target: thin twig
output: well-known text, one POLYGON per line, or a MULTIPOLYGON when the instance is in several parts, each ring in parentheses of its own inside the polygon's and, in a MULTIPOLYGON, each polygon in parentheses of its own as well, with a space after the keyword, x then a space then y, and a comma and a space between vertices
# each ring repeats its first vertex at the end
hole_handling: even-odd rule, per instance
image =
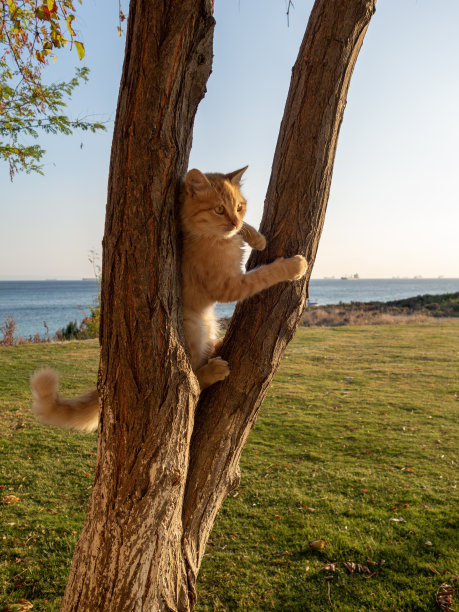
POLYGON ((328 590, 328 597, 330 604, 331 607, 334 608, 334 606, 331 600, 331 583, 329 582, 327 582, 328 590))
POLYGON ((291 8, 295 8, 292 0, 288 0, 287 8, 286 10, 287 20, 287 24, 289 28, 290 7, 291 8))

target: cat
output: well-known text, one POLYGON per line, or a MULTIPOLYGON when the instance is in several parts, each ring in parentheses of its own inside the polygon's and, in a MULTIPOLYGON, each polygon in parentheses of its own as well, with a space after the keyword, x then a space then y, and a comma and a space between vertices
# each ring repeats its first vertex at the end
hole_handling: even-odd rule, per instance
MULTIPOLYGON (((285 259, 280 257, 273 262, 246 273, 242 271, 243 246, 245 242, 255 250, 263 250, 267 244, 264 236, 243 220, 246 210, 246 201, 241 192, 241 179, 248 166, 227 174, 217 173, 203 173, 196 169, 189 170, 182 185, 179 198, 182 235, 181 273, 182 307, 185 341, 192 367, 202 390, 217 382, 225 379, 230 373, 229 364, 219 356, 218 326, 214 311, 215 302, 231 302, 245 299, 280 282, 299 279, 306 273, 307 263, 302 254, 285 259)), ((33 409, 44 423, 91 431, 97 428, 99 407, 97 390, 93 390, 82 396, 74 399, 61 398, 58 394, 58 375, 54 370, 44 369, 33 374, 31 384, 34 400, 33 409)))

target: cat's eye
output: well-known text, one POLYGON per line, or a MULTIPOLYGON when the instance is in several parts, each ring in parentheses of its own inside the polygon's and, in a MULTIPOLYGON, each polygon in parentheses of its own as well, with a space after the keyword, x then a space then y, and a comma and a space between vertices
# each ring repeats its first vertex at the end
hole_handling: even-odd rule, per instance
POLYGON ((214 209, 217 214, 223 214, 224 212, 224 206, 222 205, 218 205, 220 206, 215 207, 215 209, 214 209))
POLYGON ((243 205, 241 202, 239 205, 238 203, 237 210, 239 212, 243 209, 243 205))

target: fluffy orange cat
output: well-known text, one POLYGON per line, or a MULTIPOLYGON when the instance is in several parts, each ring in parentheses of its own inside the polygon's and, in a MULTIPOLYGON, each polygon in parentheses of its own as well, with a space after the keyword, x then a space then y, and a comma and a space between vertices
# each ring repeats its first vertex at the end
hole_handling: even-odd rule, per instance
MULTIPOLYGON (((245 240, 254 249, 261 250, 265 248, 266 240, 259 232, 242 221, 246 211, 246 202, 240 190, 240 182, 246 167, 228 174, 212 173, 204 174, 196 169, 190 170, 187 174, 181 190, 180 207, 183 240, 182 259, 182 306, 185 340, 193 368, 202 389, 226 378, 230 372, 228 363, 215 354, 218 350, 217 336, 218 328, 214 312, 215 302, 230 302, 244 299, 280 282, 298 279, 305 274, 307 262, 301 254, 286 259, 280 258, 271 263, 246 273, 242 271, 243 246, 245 240)), ((91 431, 97 428, 99 410, 97 389, 75 399, 62 398, 58 393, 58 375, 54 370, 44 369, 34 374, 31 383, 34 400, 33 409, 44 423, 91 431)))

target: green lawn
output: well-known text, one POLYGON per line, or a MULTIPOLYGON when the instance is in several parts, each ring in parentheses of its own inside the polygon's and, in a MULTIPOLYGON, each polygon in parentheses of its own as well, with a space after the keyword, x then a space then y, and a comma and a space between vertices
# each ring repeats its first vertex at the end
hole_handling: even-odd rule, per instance
MULTIPOLYGON (((226 500, 209 543, 200 574, 198 610, 381 611, 440 610, 435 601, 438 588, 458 575, 457 497, 455 451, 458 447, 459 365, 459 320, 406 325, 300 329, 286 354, 243 455, 241 486, 226 500), (327 548, 314 551, 308 543, 322 538, 327 548), (352 574, 342 562, 359 563, 352 574)), ((26 345, 0 349, 0 486, 0 498, 13 494, 21 500, 1 506, 2 538, 0 542, 0 608, 24 598, 34 603, 34 610, 58 610, 77 534, 81 528, 90 493, 95 460, 96 435, 81 434, 38 426, 29 412, 28 376, 41 364, 59 368, 65 393, 77 394, 95 382, 98 354, 95 340, 46 345, 26 345)))

